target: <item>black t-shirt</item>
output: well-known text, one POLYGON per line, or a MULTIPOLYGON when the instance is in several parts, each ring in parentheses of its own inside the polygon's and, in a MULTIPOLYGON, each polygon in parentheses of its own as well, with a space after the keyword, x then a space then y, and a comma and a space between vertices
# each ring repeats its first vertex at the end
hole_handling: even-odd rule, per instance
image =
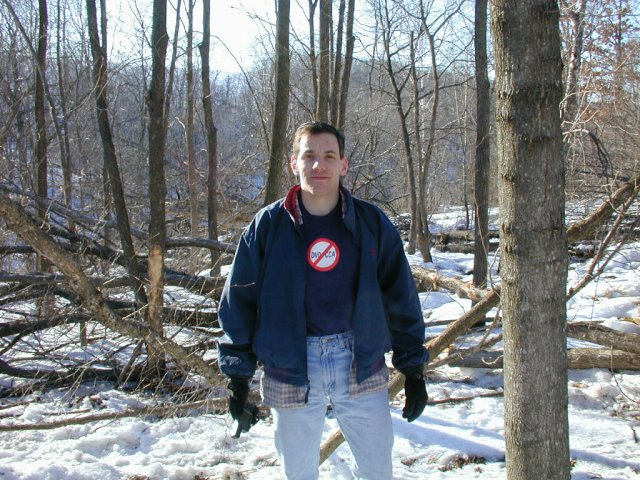
POLYGON ((345 227, 342 217, 342 203, 340 199, 338 204, 328 215, 320 216, 311 215, 300 201, 303 222, 302 229, 307 248, 306 256, 307 263, 306 272, 305 309, 308 336, 320 336, 341 333, 351 330, 351 320, 357 285, 357 273, 359 265, 359 250, 354 242, 352 235, 345 227))

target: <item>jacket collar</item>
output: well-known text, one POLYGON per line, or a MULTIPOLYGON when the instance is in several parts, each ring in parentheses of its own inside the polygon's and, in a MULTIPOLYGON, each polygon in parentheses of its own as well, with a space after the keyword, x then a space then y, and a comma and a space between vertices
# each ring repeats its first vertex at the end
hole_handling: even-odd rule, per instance
MULTIPOLYGON (((299 193, 301 190, 301 186, 299 184, 292 187, 288 192, 284 201, 284 207, 297 228, 303 225, 302 213, 300 205, 300 198, 299 193)), ((346 227, 353 233, 355 232, 355 215, 353 206, 353 199, 349 191, 340 184, 340 192, 342 203, 342 217, 346 227)))

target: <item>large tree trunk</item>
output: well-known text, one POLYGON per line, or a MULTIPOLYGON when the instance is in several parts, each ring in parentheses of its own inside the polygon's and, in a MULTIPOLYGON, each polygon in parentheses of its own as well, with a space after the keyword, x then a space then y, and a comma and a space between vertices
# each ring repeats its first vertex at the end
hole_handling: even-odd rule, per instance
POLYGON ((505 429, 507 476, 509 480, 535 478, 570 479, 567 401, 566 319, 567 247, 564 220, 564 169, 560 111, 562 96, 562 67, 559 28, 559 12, 557 3, 540 0, 494 0, 491 4, 492 30, 495 42, 496 76, 500 210, 501 267, 504 337, 505 429))
POLYGON ((487 284, 489 240, 488 233, 488 209, 489 187, 490 149, 490 87, 488 78, 487 59, 487 0, 475 0, 475 34, 474 38, 475 54, 476 102, 476 131, 475 154, 474 183, 474 204, 475 210, 473 285, 483 289, 487 284))
MULTIPOLYGON (((201 72, 203 95, 203 105, 207 142, 208 162, 207 196, 208 212, 208 239, 217 241, 218 237, 217 206, 217 129, 213 120, 213 106, 210 79, 209 54, 210 50, 210 0, 203 0, 203 40, 200 47, 202 65, 201 72)), ((218 252, 211 251, 211 269, 210 273, 213 277, 218 274, 220 269, 218 252)))
POLYGON ((280 198, 282 188, 281 184, 283 160, 286 155, 286 132, 288 116, 289 96, 290 63, 289 54, 289 32, 290 0, 278 0, 276 52, 276 73, 275 77, 276 87, 274 103, 271 136, 271 146, 265 198, 265 206, 280 198))
MULTIPOLYGON (((153 5, 152 35, 151 39, 152 53, 152 69, 150 85, 148 90, 147 103, 149 115, 148 137, 149 167, 149 198, 150 210, 148 267, 149 281, 149 298, 148 319, 150 328, 161 336, 163 331, 162 314, 164 287, 166 229, 165 208, 166 187, 164 166, 166 126, 165 109, 165 67, 168 38, 166 27, 167 0, 154 0, 153 5)), ((157 373, 160 378, 164 369, 164 353, 149 343, 148 348, 148 365, 151 373, 157 373)))

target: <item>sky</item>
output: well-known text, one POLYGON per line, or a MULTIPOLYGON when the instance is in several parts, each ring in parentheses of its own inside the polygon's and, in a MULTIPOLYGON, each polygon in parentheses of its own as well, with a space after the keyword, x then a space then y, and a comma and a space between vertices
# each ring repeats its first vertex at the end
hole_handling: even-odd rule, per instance
MULTIPOLYGON (((256 53, 255 38, 270 31, 275 31, 275 0, 211 0, 211 68, 223 72, 240 72, 238 61, 245 67, 251 64, 256 53)), ((107 0, 107 8, 109 13, 108 26, 110 35, 111 55, 121 54, 126 58, 136 51, 141 23, 150 29, 152 1, 114 0, 107 0)), ((291 6, 291 23, 296 26, 305 25, 306 20, 300 2, 292 1, 291 6)), ((197 42, 201 41, 202 21, 202 2, 198 0, 195 7, 194 28, 197 42)), ((178 0, 170 0, 168 6, 167 32, 173 37, 175 23, 175 8, 178 0)), ((183 0, 182 12, 185 24, 183 31, 186 31, 186 15, 185 4, 188 0, 183 0)))
MULTIPOLYGON (((150 416, 73 424, 73 418, 116 412, 148 405, 161 398, 115 390, 108 383, 40 394, 25 399, 0 399, 0 480, 115 480, 132 479, 171 480, 238 479, 265 480, 282 478, 273 445, 273 428, 269 419, 263 420, 238 439, 232 437, 236 427, 228 414, 192 411, 168 418, 150 416), (69 426, 25 431, 3 431, 7 426, 45 423, 69 419, 69 426)), ((422 415, 411 424, 401 418, 402 394, 391 404, 395 440, 393 454, 394 480, 506 479, 502 381, 502 370, 441 367, 430 371, 428 383, 430 402, 422 415)), ((640 478, 640 371, 569 370, 568 390, 572 479, 632 480, 640 478)), ((640 334, 640 241, 623 246, 606 266, 605 272, 567 303, 568 320, 600 322, 617 330, 640 334)), ((470 301, 444 291, 420 293, 427 336, 436 336, 446 328, 442 321, 455 319, 470 308, 470 301)), ((465 281, 471 280, 472 255, 434 252, 434 263, 424 265, 418 256, 408 256, 410 262, 465 281)), ((350 452, 345 443, 319 468, 321 480, 339 480, 351 478, 349 471, 350 452)), ((430 227, 450 229, 464 217, 461 209, 434 216, 430 227)), ((570 267, 568 284, 574 286, 587 271, 590 261, 573 262, 570 267)), ((456 344, 468 347, 479 341, 485 332, 475 332, 459 339, 456 344)), ((593 347, 595 345, 569 338, 568 347, 593 347)), ((335 420, 328 419, 323 434, 328 435, 336 429, 335 420)), ((499 283, 496 257, 491 257, 492 277, 499 283)), ((175 290, 168 292, 167 301, 185 294, 175 290)), ((82 356, 87 353, 70 351, 70 355, 82 356)), ((0 375, 0 386, 8 381, 0 375)), ((210 398, 218 398, 219 392, 213 392, 210 398)))

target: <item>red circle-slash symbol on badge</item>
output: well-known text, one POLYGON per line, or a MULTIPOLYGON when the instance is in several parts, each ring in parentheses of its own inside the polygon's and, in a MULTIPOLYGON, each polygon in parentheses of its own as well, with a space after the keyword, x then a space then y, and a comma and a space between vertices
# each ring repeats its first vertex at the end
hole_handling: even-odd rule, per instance
POLYGON ((308 250, 307 257, 310 266, 316 270, 322 272, 330 271, 338 264, 340 257, 340 250, 335 242, 326 238, 319 238, 313 241, 308 250))

